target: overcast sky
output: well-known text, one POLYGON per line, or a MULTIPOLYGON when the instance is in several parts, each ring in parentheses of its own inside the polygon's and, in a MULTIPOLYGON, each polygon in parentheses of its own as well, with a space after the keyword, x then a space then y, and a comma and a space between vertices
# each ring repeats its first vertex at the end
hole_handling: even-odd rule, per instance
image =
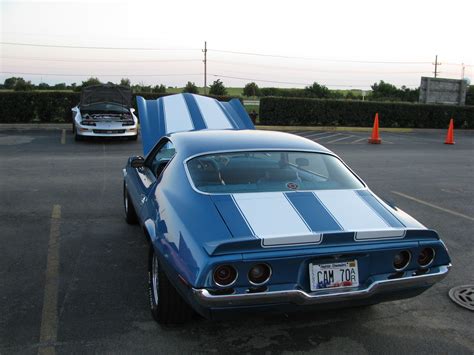
POLYGON ((184 1, 0 1, 1 21, 0 42, 65 46, 129 48, 158 48, 163 50, 91 49, 22 46, 7 44, 0 44, 0 82, 11 76, 21 76, 35 83, 80 82, 90 76, 97 76, 103 81, 119 81, 121 77, 129 77, 133 83, 152 85, 163 83, 168 86, 182 86, 189 80, 203 86, 202 50, 205 39, 208 43, 208 83, 220 77, 226 86, 241 86, 250 81, 255 81, 261 86, 301 87, 316 81, 331 88, 367 88, 376 81, 384 80, 399 86, 417 87, 421 76, 432 76, 434 58, 438 53, 440 77, 461 78, 462 68, 461 63, 466 63, 465 76, 474 80, 474 47, 472 42, 474 6, 473 0, 429 1, 399 0, 390 2, 365 0, 354 1, 216 1, 206 0, 184 1), (278 57, 230 53, 221 51, 274 55, 278 57))

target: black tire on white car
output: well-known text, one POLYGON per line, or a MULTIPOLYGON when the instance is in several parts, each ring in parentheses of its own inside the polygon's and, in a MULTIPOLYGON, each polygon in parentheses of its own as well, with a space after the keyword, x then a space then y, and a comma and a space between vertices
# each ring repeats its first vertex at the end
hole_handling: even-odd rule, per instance
POLYGON ((123 188, 123 198, 126 222, 129 224, 134 224, 138 223, 138 218, 134 207, 131 201, 130 200, 128 191, 125 183, 124 181, 123 188))
POLYGON ((191 319, 193 312, 191 308, 183 299, 171 283, 165 273, 159 261, 152 244, 150 245, 148 265, 149 285, 149 296, 151 311, 153 318, 160 324, 166 325, 181 324, 191 319))

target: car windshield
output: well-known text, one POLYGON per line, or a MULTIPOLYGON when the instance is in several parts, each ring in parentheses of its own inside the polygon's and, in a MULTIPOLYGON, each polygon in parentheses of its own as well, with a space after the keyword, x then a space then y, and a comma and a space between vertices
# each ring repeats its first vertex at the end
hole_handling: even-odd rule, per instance
POLYGON ((288 151, 247 151, 204 155, 192 159, 187 162, 187 167, 192 181, 195 187, 202 192, 213 193, 266 192, 304 190, 356 189, 365 187, 360 180, 336 157, 324 153, 288 151))

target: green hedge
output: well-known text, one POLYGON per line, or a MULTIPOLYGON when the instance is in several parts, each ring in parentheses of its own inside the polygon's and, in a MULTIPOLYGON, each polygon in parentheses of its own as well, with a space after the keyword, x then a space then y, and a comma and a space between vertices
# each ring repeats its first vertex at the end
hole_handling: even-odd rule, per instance
POLYGON ((286 98, 270 97, 260 99, 260 123, 264 125, 327 126, 357 126, 368 127, 372 126, 375 113, 379 113, 380 127, 436 128, 446 128, 450 118, 453 117, 457 128, 474 128, 474 106, 434 105, 406 103, 371 102, 363 101, 313 99, 299 98, 286 98))
MULTIPOLYGON (((76 92, 44 92, 31 91, 27 92, 0 92, 0 123, 58 123, 71 122, 72 116, 71 109, 79 103, 80 97, 80 93, 76 92)), ((135 93, 133 99, 133 104, 136 109, 136 96, 142 96, 146 99, 154 99, 171 94, 147 93, 135 93)), ((228 101, 234 97, 229 96, 214 96, 208 95, 222 101, 228 101)))

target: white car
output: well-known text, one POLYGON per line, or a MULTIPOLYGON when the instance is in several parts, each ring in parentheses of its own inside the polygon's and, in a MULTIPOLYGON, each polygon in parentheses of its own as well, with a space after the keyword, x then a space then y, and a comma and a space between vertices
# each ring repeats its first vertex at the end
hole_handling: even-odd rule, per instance
POLYGON ((132 140, 136 140, 138 135, 138 121, 131 104, 132 96, 130 87, 111 85, 97 85, 83 88, 81 94, 81 100, 79 104, 72 109, 72 127, 75 140, 80 140, 86 137, 126 137, 132 140))

